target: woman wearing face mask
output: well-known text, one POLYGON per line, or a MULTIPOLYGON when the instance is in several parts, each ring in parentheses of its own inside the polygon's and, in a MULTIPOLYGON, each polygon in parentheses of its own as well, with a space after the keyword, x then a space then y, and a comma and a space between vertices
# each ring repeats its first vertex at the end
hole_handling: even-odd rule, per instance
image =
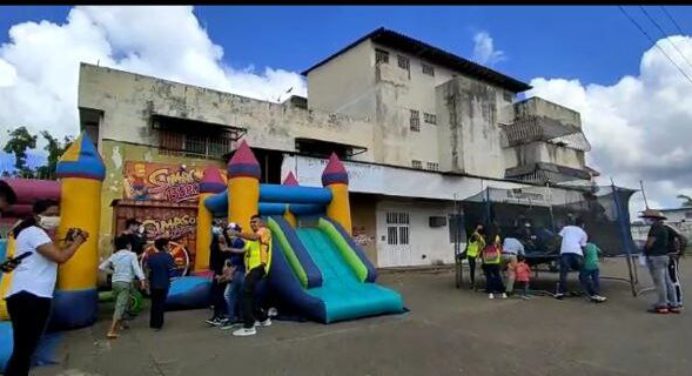
POLYGON ((5 371, 6 376, 28 375, 32 355, 47 324, 56 281, 58 264, 68 261, 89 236, 86 232, 78 231, 71 241, 66 241, 62 247, 50 239, 48 232, 56 229, 60 220, 57 202, 50 200, 42 200, 33 204, 33 216, 22 221, 12 230, 15 240, 15 254, 19 255, 29 252, 30 256, 24 258, 14 271, 13 282, 5 298, 12 323, 14 344, 13 352, 5 371))

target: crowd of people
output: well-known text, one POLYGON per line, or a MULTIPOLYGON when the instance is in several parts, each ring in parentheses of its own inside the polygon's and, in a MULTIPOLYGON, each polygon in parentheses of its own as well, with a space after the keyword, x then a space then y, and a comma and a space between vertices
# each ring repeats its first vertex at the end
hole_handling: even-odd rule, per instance
MULTIPOLYGON (((481 260, 481 267, 486 278, 485 290, 490 299, 495 299, 497 295, 503 299, 515 294, 515 284, 519 283, 521 288, 518 296, 524 299, 529 299, 530 283, 532 271, 527 259, 525 242, 530 240, 530 225, 521 225, 512 233, 502 238, 499 228, 494 222, 487 226, 478 224, 471 235, 464 256, 469 263, 471 288, 476 289, 476 270, 477 260, 481 260)), ((555 298, 562 299, 566 296, 567 286, 567 276, 570 271, 578 271, 580 284, 584 292, 592 302, 603 302, 607 299, 600 295, 599 266, 599 259, 600 249, 593 243, 589 243, 587 234, 584 230, 584 223, 581 219, 577 219, 574 224, 566 226, 560 231, 561 242, 559 260, 560 277, 555 298)))
MULTIPOLYGON (((27 375, 32 356, 47 325, 56 283, 58 265, 67 262, 90 236, 87 232, 77 229, 68 238, 55 240, 54 232, 60 223, 58 202, 40 199, 33 206, 33 214, 13 227, 12 232, 16 246, 15 257, 1 263, 2 271, 14 273, 12 286, 4 297, 12 321, 14 346, 5 375, 27 375)), ((258 214, 250 220, 250 231, 245 231, 236 223, 214 222, 210 247, 210 268, 213 274, 211 292, 214 314, 206 323, 224 330, 233 329, 234 336, 248 336, 257 334, 256 328, 270 326, 272 313, 266 298, 266 278, 271 264, 272 234, 258 214)), ((135 282, 151 296, 149 327, 159 331, 164 325, 165 303, 176 266, 170 251, 168 238, 159 238, 154 241, 154 252, 147 256, 144 271, 138 261, 146 244, 141 223, 132 218, 126 222, 126 229, 114 239, 114 253, 98 267, 110 274, 115 302, 113 319, 106 337, 114 339, 119 336, 118 332, 127 327, 125 316, 135 282)), ((519 226, 513 234, 503 237, 496 223, 486 226, 479 224, 470 236, 463 256, 469 261, 471 287, 476 289, 476 268, 479 260, 486 280, 485 290, 490 299, 505 298, 515 294, 515 284, 519 284, 519 296, 528 300, 532 270, 527 261, 526 247, 534 248, 529 225, 519 226)), ((642 254, 651 276, 656 294, 656 301, 649 311, 656 314, 680 313, 682 309, 682 292, 678 271, 678 264, 687 240, 664 222, 665 218, 659 211, 646 209, 641 217, 651 226, 642 254)), ((583 220, 578 218, 560 230, 559 281, 555 297, 562 300, 567 294, 567 277, 569 272, 577 270, 583 293, 593 302, 603 302, 607 299, 600 295, 599 247, 588 239, 583 220)), ((0 215, 16 202, 16 196, 9 185, 0 180, 0 215)))

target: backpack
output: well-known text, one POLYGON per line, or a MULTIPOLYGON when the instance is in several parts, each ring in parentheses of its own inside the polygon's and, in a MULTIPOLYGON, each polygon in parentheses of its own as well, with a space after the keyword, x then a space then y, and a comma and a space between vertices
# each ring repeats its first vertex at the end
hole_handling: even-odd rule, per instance
POLYGON ((668 252, 676 254, 683 255, 685 250, 687 246, 687 241, 686 237, 681 234, 678 230, 670 226, 666 225, 667 234, 668 240, 668 252))
POLYGON ((500 259, 501 252, 499 247, 495 244, 489 244, 483 249, 482 254, 482 259, 484 263, 489 264, 495 264, 499 263, 500 259))

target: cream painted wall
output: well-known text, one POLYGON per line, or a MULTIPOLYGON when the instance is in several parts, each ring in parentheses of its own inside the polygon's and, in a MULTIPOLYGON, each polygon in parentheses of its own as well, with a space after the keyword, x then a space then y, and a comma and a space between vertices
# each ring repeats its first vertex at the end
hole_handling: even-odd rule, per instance
POLYGON ((231 94, 182 84, 86 64, 82 64, 80 72, 79 95, 79 106, 104 111, 99 138, 145 145, 158 145, 158 135, 149 125, 151 113, 240 127, 248 129, 246 137, 250 145, 260 145, 264 148, 289 151, 295 151, 294 138, 300 137, 339 142, 367 148, 368 151, 355 157, 356 160, 372 161, 372 125, 366 121, 353 119, 345 115, 308 110, 252 99, 231 94))

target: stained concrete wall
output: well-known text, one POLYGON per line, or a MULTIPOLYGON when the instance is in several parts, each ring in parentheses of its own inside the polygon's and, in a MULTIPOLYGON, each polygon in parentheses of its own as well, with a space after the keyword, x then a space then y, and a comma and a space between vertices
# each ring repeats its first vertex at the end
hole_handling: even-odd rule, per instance
POLYGON ((569 148, 559 146, 551 143, 537 141, 531 143, 509 147, 504 149, 504 159, 506 168, 510 168, 522 165, 533 164, 539 162, 547 162, 577 169, 585 169, 584 152, 569 148))
POLYGON ((568 108, 546 100, 539 97, 533 97, 517 103, 515 105, 516 118, 519 118, 527 116, 535 116, 551 118, 573 126, 581 127, 581 120, 579 112, 572 110, 568 108))
POLYGON ((366 152, 355 157, 356 160, 372 161, 372 125, 366 121, 353 119, 345 115, 308 110, 244 97, 232 94, 86 64, 82 64, 80 71, 79 94, 79 107, 102 110, 104 114, 99 134, 102 140, 112 140, 143 145, 158 145, 158 132, 150 126, 151 115, 156 114, 239 127, 247 129, 246 138, 251 145, 260 145, 264 148, 289 151, 295 151, 295 138, 300 137, 339 142, 367 148, 366 152))
POLYGON ((508 103, 498 101, 501 93, 501 89, 473 80, 459 76, 437 87, 436 93, 438 120, 438 139, 441 168, 448 171, 473 174, 492 177, 504 177, 505 164, 504 159, 504 153, 501 146, 502 132, 498 124, 498 107, 504 108, 508 103))

